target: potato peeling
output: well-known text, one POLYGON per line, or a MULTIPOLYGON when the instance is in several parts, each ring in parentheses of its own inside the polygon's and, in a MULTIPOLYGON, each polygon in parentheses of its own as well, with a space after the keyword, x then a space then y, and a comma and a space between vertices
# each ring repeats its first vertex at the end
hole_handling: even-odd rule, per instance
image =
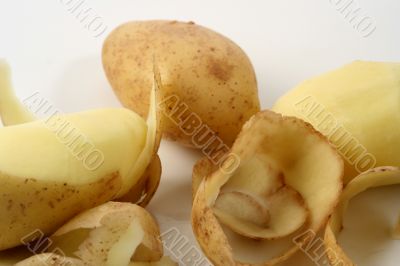
MULTIPOLYGON (((356 265, 345 253, 338 243, 336 237, 343 228, 343 218, 350 200, 357 195, 368 189, 382 186, 386 186, 400 184, 400 167, 385 166, 383 167, 378 167, 361 174, 348 183, 343 192, 340 198, 340 202, 329 220, 327 227, 326 227, 324 240, 326 247, 328 257, 331 265, 338 265, 349 266, 356 265)), ((396 225, 394 237, 398 239, 398 225, 396 225)))
MULTIPOLYGON (((240 159, 240 165, 231 172, 224 171, 224 165, 217 169, 206 159, 200 160, 193 170, 193 191, 196 191, 192 212, 192 224, 195 235, 205 254, 216 265, 275 265, 289 258, 299 247, 293 246, 280 255, 263 262, 243 261, 235 257, 228 239, 221 226, 227 226, 237 234, 250 239, 270 240, 292 238, 303 231, 311 230, 318 232, 327 220, 337 203, 343 186, 343 162, 340 156, 327 140, 309 124, 297 118, 284 116, 268 111, 262 111, 251 118, 243 127, 230 152, 236 154, 240 159)), ((303 239, 301 243, 305 244, 307 240, 303 239)))
POLYGON ((163 248, 160 239, 160 234, 158 226, 150 214, 142 208, 137 205, 129 203, 109 202, 102 205, 84 212, 80 214, 71 220, 54 233, 50 238, 52 245, 49 250, 63 250, 63 254, 46 253, 33 256, 17 264, 18 266, 29 265, 42 265, 44 259, 46 262, 57 261, 58 265, 83 265, 110 266, 119 265, 123 266, 140 265, 146 266, 157 265, 163 266, 178 265, 167 257, 163 257, 163 248))

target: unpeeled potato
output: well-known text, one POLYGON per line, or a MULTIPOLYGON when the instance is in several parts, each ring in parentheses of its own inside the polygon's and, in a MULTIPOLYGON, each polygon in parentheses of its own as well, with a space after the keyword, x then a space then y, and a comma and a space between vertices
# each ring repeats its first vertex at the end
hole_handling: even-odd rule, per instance
POLYGON ((102 59, 105 72, 110 83, 123 105, 132 109, 143 117, 147 115, 150 91, 153 78, 153 59, 157 62, 161 75, 163 85, 161 93, 165 100, 160 106, 163 110, 162 122, 164 136, 189 146, 200 148, 204 147, 199 140, 201 135, 209 129, 201 125, 208 125, 212 136, 219 136, 225 145, 230 146, 239 132, 243 123, 259 110, 259 104, 256 79, 254 71, 249 59, 240 47, 227 38, 209 29, 190 22, 186 23, 174 21, 138 21, 124 24, 115 29, 104 42, 102 54, 102 59))

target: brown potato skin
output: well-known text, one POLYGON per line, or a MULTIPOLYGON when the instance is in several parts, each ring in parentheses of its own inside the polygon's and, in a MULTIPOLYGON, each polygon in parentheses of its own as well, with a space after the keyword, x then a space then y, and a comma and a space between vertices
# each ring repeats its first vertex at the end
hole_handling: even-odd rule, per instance
POLYGON ((115 93, 124 106, 133 110, 142 116, 146 118, 149 102, 149 95, 153 80, 153 64, 155 60, 161 74, 162 83, 161 96, 165 98, 171 95, 177 95, 181 104, 185 104, 190 108, 181 115, 175 113, 175 122, 164 112, 162 118, 162 128, 165 137, 193 147, 192 134, 186 134, 181 128, 183 122, 192 112, 200 117, 202 124, 207 124, 223 141, 226 145, 230 146, 244 123, 254 114, 260 110, 257 87, 257 83, 253 67, 249 59, 242 49, 229 39, 209 29, 190 22, 164 21, 156 20, 130 22, 120 26, 110 33, 103 45, 102 58, 103 66, 107 77, 115 93))
POLYGON ((74 185, 58 181, 40 181, 33 178, 24 178, 6 175, 0 172, 0 185, 4 192, 0 196, 0 208, 1 212, 0 227, 1 236, 0 239, 0 250, 11 248, 30 242, 35 235, 34 233, 38 230, 45 235, 51 234, 66 222, 79 213, 85 210, 92 208, 115 198, 122 185, 121 178, 118 172, 111 173, 92 183, 80 185, 74 185))

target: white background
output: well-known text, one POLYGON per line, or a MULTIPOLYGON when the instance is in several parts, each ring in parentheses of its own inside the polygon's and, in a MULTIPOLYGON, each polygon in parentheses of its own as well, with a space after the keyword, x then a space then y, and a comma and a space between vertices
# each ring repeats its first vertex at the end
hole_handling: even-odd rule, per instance
MULTIPOLYGON (((361 13, 373 19, 377 29, 365 39, 334 5, 341 0, 322 0, 238 1, 226 0, 176 1, 146 0, 136 1, 86 0, 84 4, 100 16, 108 30, 98 38, 72 15, 67 11, 66 0, 18 1, 0 0, 0 57, 6 58, 12 66, 14 84, 21 99, 38 91, 64 113, 99 107, 120 106, 104 76, 101 64, 101 49, 103 40, 114 27, 129 20, 164 19, 190 20, 211 28, 231 38, 245 50, 253 62, 258 77, 260 98, 264 108, 269 108, 278 97, 301 81, 349 62, 356 59, 386 61, 400 61, 400 1, 392 0, 369 1, 363 0, 354 1, 361 9, 361 13)), ((359 265, 398 265, 400 244, 389 239, 388 234, 399 210, 400 191, 397 187, 376 190, 364 194, 353 201, 346 222, 347 227, 357 230, 345 230, 341 238, 347 251, 359 265)), ((191 199, 190 190, 191 166, 200 155, 168 142, 163 142, 160 152, 163 164, 163 173, 161 187, 148 209, 159 218, 163 232, 175 225, 186 237, 193 241, 189 223, 191 199)), ((294 260, 288 265, 315 265, 309 260, 303 258, 303 262, 294 260)))

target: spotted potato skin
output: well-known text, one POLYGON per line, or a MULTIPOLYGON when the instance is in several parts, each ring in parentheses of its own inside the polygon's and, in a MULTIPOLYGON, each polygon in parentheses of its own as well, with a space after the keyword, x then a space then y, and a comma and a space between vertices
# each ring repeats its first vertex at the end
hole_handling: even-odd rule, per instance
POLYGON ((161 74, 162 84, 161 95, 165 98, 172 95, 178 96, 179 104, 188 106, 187 111, 179 110, 173 114, 163 114, 162 119, 163 134, 166 138, 174 140, 191 147, 195 146, 192 140, 193 134, 189 134, 181 129, 190 126, 190 121, 183 122, 193 113, 199 116, 202 124, 208 125, 213 131, 226 145, 231 146, 236 136, 245 122, 260 109, 255 73, 250 61, 241 48, 227 38, 207 28, 197 25, 192 22, 187 23, 174 21, 138 21, 124 24, 115 29, 105 40, 102 53, 103 66, 107 77, 117 96, 123 105, 146 117, 149 103, 149 95, 153 80, 153 63, 155 59, 161 74))
POLYGON ((30 237, 38 237, 34 233, 38 231, 46 235, 51 234, 67 221, 79 213, 85 210, 99 205, 113 199, 121 188, 121 179, 119 173, 115 172, 103 177, 97 181, 89 184, 77 185, 73 185, 65 182, 49 181, 41 181, 34 178, 21 178, 0 173, 0 186, 3 192, 0 195, 0 207, 2 211, 2 217, 0 221, 0 251, 27 243, 32 240, 30 237))

